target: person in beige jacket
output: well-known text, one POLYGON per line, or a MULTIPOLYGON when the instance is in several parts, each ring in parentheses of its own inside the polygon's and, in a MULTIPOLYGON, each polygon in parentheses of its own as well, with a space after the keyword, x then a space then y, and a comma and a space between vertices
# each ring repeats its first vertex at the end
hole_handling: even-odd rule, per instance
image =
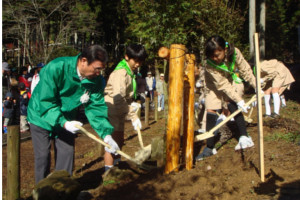
MULTIPOLYGON (((121 61, 110 75, 105 89, 105 101, 107 105, 108 109, 108 118, 114 129, 112 136, 117 143, 121 150, 124 143, 124 130, 125 118, 130 119, 135 130, 137 130, 137 128, 141 129, 141 122, 137 115, 137 110, 142 106, 132 100, 136 98, 137 90, 136 92, 137 86, 134 74, 141 65, 145 60, 147 56, 145 49, 142 45, 134 44, 130 44, 126 49, 125 59, 121 61)), ((105 170, 109 169, 120 160, 120 156, 118 155, 111 154, 107 148, 104 157, 105 166, 105 170)))
POLYGON ((280 105, 280 96, 285 90, 286 89, 290 89, 290 85, 295 81, 292 75, 287 67, 281 62, 275 59, 271 59, 273 60, 267 60, 262 62, 261 65, 261 83, 265 85, 263 89, 265 93, 264 100, 265 98, 265 107, 266 111, 265 116, 266 117, 276 118, 279 117, 280 105), (271 109, 270 104, 271 93, 272 93, 274 109, 274 113, 271 113, 271 109))
MULTIPOLYGON (((207 40, 206 45, 205 52, 207 60, 205 75, 206 85, 208 92, 205 97, 205 106, 207 110, 206 131, 211 130, 216 124, 218 117, 217 113, 221 114, 223 108, 228 108, 231 113, 235 112, 239 108, 241 108, 243 112, 247 113, 247 107, 245 107, 245 103, 242 96, 244 87, 242 82, 247 81, 254 88, 256 88, 256 82, 250 66, 243 56, 239 49, 234 47, 233 44, 228 44, 221 36, 212 36, 207 40), (240 73, 238 76, 236 72, 240 73)), ((250 136, 248 136, 244 118, 242 113, 240 113, 234 117, 236 123, 240 134, 239 141, 235 148, 237 150, 248 148, 254 146, 254 144, 250 136)), ((214 146, 215 144, 214 137, 207 139, 207 147, 204 148, 203 152, 199 154, 196 158, 197 161, 202 160, 206 157, 216 154, 217 152, 214 146)))

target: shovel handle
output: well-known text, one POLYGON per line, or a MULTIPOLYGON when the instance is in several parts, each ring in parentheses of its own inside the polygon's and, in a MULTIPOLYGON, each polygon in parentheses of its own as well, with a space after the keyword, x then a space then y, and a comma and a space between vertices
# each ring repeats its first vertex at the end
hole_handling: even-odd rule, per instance
MULTIPOLYGON (((237 110, 221 122, 213 128, 208 132, 204 133, 200 135, 197 135, 195 138, 195 142, 207 139, 208 138, 213 137, 214 135, 213 133, 226 123, 231 119, 241 112, 243 110, 240 108, 237 110)), ((251 103, 255 101, 256 101, 256 95, 253 95, 251 99, 245 104, 245 108, 246 107, 250 106, 251 103)))
MULTIPOLYGON (((106 143, 101 139, 97 137, 93 134, 89 132, 84 128, 78 125, 75 125, 76 129, 77 128, 87 136, 97 142, 111 149, 113 148, 108 144, 106 143)), ((118 150, 116 150, 117 153, 129 160, 138 164, 140 164, 135 161, 135 159, 134 159, 130 156, 122 151, 118 150)))

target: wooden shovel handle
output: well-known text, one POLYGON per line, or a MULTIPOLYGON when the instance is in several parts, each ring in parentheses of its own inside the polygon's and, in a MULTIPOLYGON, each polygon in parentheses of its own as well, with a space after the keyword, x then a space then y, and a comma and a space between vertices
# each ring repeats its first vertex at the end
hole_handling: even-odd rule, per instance
MULTIPOLYGON (((111 149, 113 148, 108 144, 106 143, 101 139, 97 137, 93 134, 89 132, 84 128, 78 125, 75 125, 75 127, 79 129, 81 131, 87 136, 97 142, 111 149)), ((118 150, 116 150, 117 153, 129 160, 138 164, 140 164, 135 161, 135 159, 130 156, 122 151, 118 150)))
MULTIPOLYGON (((207 139, 208 138, 213 137, 214 135, 213 133, 226 123, 231 119, 241 112, 242 110, 241 108, 237 110, 221 122, 213 128, 208 132, 206 132, 200 135, 197 135, 195 138, 195 142, 207 139)), ((255 101, 256 101, 256 95, 253 95, 251 99, 245 104, 245 108, 246 107, 250 106, 251 103, 255 101)))

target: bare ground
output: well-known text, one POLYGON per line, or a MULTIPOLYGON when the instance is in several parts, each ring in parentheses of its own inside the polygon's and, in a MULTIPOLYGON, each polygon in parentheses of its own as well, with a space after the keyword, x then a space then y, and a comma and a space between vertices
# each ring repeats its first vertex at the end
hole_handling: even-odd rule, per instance
MULTIPOLYGON (((300 106, 298 102, 288 101, 288 107, 281 110, 281 119, 264 120, 264 164, 265 182, 261 182, 260 177, 257 119, 255 110, 253 114, 254 123, 248 126, 248 131, 254 140, 255 146, 243 152, 235 152, 234 148, 237 143, 235 138, 230 139, 223 146, 218 145, 218 154, 199 162, 194 163, 193 169, 185 170, 182 163, 179 172, 173 172, 165 175, 163 167, 148 171, 142 170, 131 164, 124 161, 120 164, 119 169, 127 174, 120 179, 107 179, 103 181, 103 160, 100 145, 80 133, 76 139, 75 152, 75 166, 73 175, 82 186, 82 190, 90 192, 83 199, 106 199, 115 200, 120 199, 124 200, 141 199, 161 200, 170 199, 174 200, 185 199, 260 199, 300 199, 300 147, 295 138, 300 135, 300 106)), ((21 175, 21 199, 31 199, 31 193, 34 186, 34 167, 33 152, 31 139, 21 143, 20 171, 21 175)), ((153 112, 150 118, 150 125, 142 131, 143 138, 145 145, 150 144, 154 137, 164 135, 166 130, 165 113, 160 112, 158 121, 154 123, 153 112)), ((126 143, 123 150, 133 156, 135 151, 139 149, 137 134, 132 128, 130 123, 126 123, 126 143)), ((3 185, 2 192, 4 200, 7 190, 6 186, 7 176, 7 149, 4 145, 2 155, 3 185)), ((199 142, 195 144, 195 155, 205 146, 205 142, 199 142)), ((85 127, 91 131, 90 126, 86 123, 85 127)), ((52 161, 52 170, 54 165, 52 161)))

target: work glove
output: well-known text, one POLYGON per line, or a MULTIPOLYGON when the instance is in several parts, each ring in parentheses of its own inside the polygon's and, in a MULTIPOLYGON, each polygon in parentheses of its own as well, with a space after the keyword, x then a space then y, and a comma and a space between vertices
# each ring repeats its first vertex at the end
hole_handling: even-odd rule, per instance
POLYGON ((252 102, 252 107, 256 107, 257 105, 257 101, 253 101, 255 102, 252 102))
POLYGON ((142 127, 142 126, 141 122, 139 118, 138 118, 134 120, 132 120, 132 124, 134 128, 134 130, 137 130, 138 126, 140 130, 142 127))
POLYGON ((132 102, 130 106, 132 107, 134 112, 135 112, 139 109, 141 108, 141 104, 136 102, 132 102))
POLYGON ((244 113, 248 113, 247 109, 249 109, 249 107, 246 107, 245 104, 244 100, 239 101, 237 104, 239 109, 240 107, 244 113))
POLYGON ((262 84, 264 84, 264 81, 261 77, 260 82, 262 84))
POLYGON ((145 91, 145 95, 149 94, 148 93, 148 91, 145 91))
POLYGON ((197 81, 195 86, 197 87, 195 88, 200 88, 201 86, 201 82, 199 81, 197 81))
POLYGON ((224 114, 220 114, 218 118, 217 117, 216 125, 217 125, 222 122, 222 121, 226 119, 226 116, 224 114))
POLYGON ((104 139, 104 142, 108 144, 108 146, 109 144, 111 148, 105 147, 105 151, 106 151, 112 154, 117 155, 119 154, 115 151, 120 150, 120 149, 118 145, 112 137, 111 135, 106 135, 104 139))
POLYGON ((77 130, 78 131, 80 130, 76 127, 75 126, 75 125, 82 126, 83 124, 81 122, 77 121, 68 121, 64 124, 64 128, 68 131, 74 134, 76 134, 77 130))

